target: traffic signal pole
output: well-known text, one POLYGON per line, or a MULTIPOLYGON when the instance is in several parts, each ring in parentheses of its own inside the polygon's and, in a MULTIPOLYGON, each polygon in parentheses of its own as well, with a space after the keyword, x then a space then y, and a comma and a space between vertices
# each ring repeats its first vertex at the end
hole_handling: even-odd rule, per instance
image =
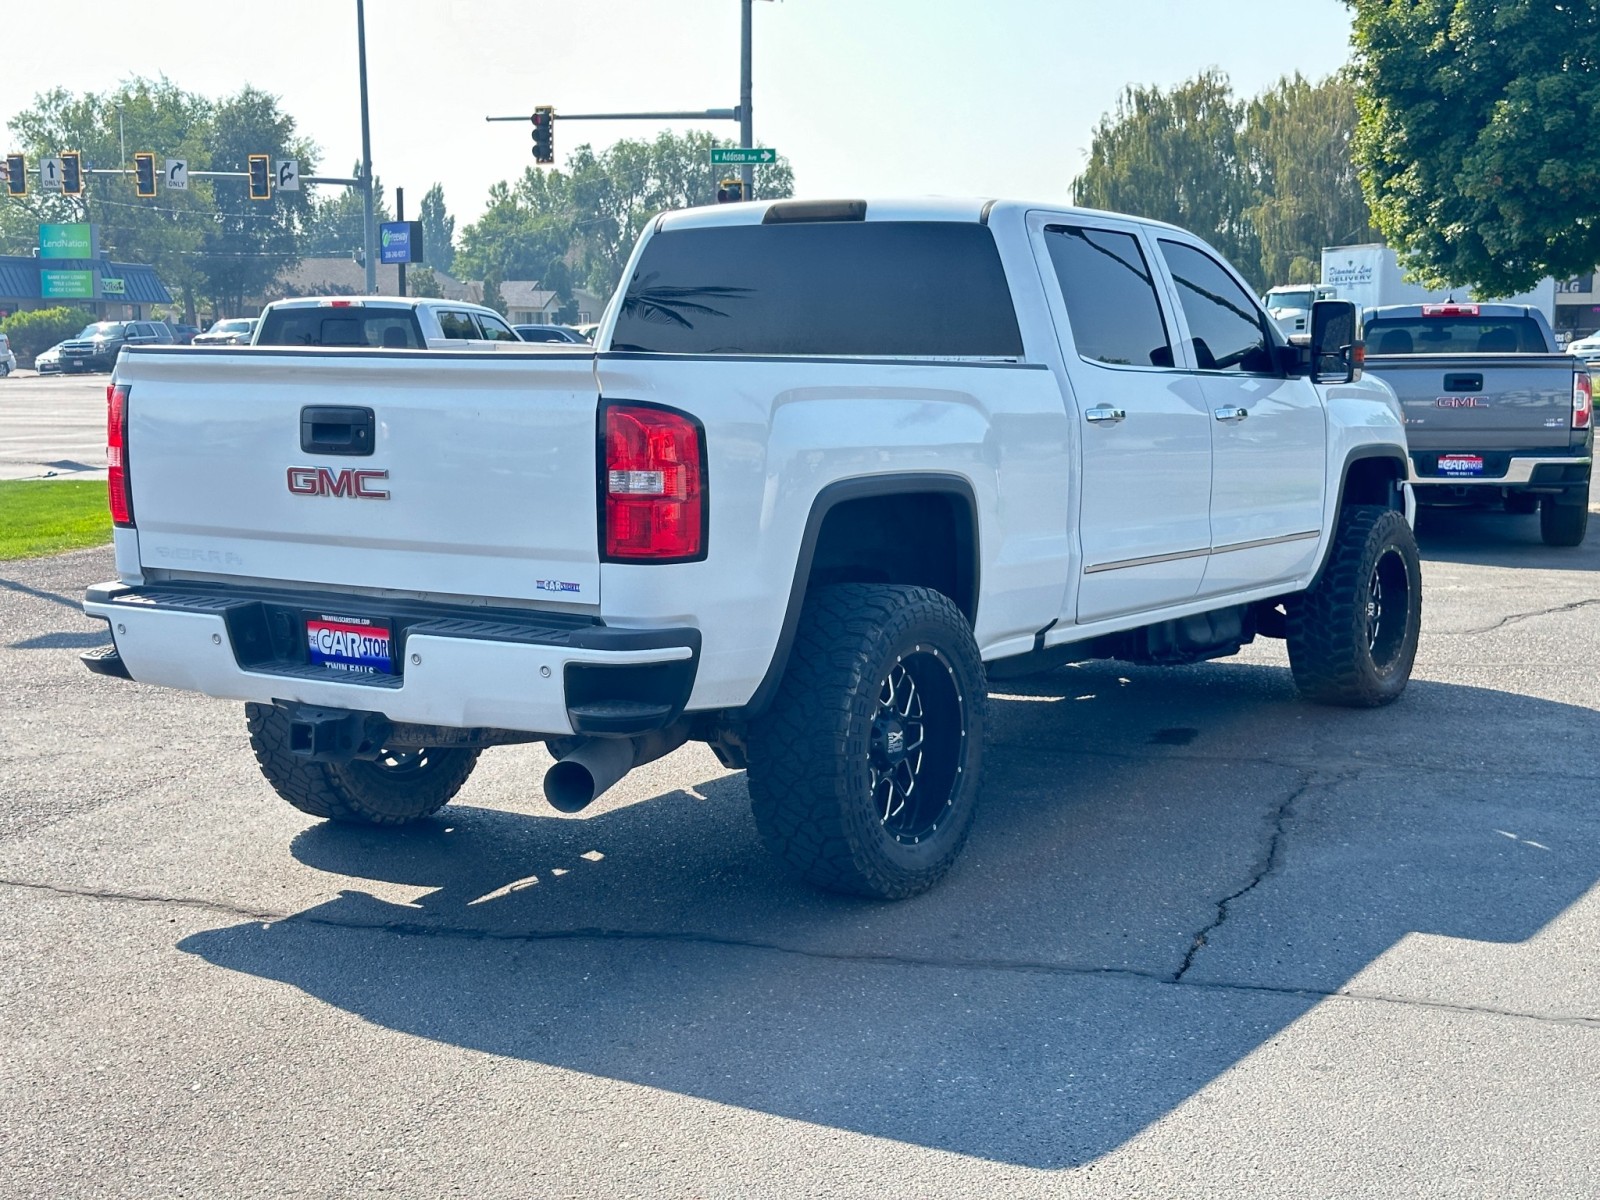
MULTIPOLYGON (((753 148, 752 83, 752 0, 741 0, 741 73, 739 114, 741 147, 753 148)), ((742 199, 749 200, 754 198, 753 185, 754 180, 753 163, 742 164, 742 199)))

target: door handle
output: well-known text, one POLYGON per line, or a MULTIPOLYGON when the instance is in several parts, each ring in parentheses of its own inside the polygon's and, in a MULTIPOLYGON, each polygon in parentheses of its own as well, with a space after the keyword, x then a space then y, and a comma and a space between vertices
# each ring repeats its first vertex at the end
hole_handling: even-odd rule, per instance
POLYGON ((1114 424, 1123 421, 1127 415, 1125 410, 1111 407, 1107 405, 1099 405, 1085 410, 1084 416, 1087 421, 1097 424, 1114 424))
POLYGON ((308 406, 301 409, 301 448, 304 453, 352 456, 368 456, 373 454, 375 441, 375 414, 372 408, 335 406, 308 406))
POLYGON ((1216 420, 1226 422, 1236 422, 1241 421, 1248 417, 1249 413, 1247 408, 1232 406, 1214 408, 1214 416, 1216 420))

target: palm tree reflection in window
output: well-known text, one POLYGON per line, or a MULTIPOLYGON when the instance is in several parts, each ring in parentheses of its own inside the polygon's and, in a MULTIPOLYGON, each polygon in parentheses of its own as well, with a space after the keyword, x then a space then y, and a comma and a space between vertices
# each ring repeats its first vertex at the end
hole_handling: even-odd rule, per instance
MULTIPOLYGON (((636 275, 625 293, 621 310, 622 314, 646 322, 690 330, 696 327, 694 318, 729 317, 729 312, 714 306, 708 301, 733 301, 743 299, 753 292, 753 288, 728 286, 668 286, 658 284, 659 271, 643 275, 636 275)), ((623 343, 612 347, 617 349, 645 351, 655 348, 631 343, 623 343)))

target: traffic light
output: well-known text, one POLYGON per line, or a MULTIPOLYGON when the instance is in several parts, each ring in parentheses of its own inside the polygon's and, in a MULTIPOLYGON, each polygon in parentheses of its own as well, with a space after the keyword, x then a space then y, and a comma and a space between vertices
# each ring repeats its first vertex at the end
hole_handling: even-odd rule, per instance
POLYGON ((253 201, 265 201, 270 199, 270 155, 249 155, 249 198, 253 201))
POLYGON ((135 190, 139 198, 151 198, 157 196, 157 187, 155 173, 155 155, 151 153, 135 153, 134 158, 135 190))
POLYGON ((71 151, 62 153, 62 191, 64 195, 82 196, 84 188, 81 152, 71 151))
POLYGON ((740 178, 725 178, 720 180, 716 198, 717 203, 735 203, 743 200, 743 184, 740 178))
POLYGON ((554 162, 553 141, 553 127, 554 113, 553 106, 537 106, 531 117, 533 157, 538 164, 550 164, 554 162))
POLYGON ((24 197, 28 194, 25 157, 20 154, 13 154, 6 157, 6 193, 13 197, 24 197))

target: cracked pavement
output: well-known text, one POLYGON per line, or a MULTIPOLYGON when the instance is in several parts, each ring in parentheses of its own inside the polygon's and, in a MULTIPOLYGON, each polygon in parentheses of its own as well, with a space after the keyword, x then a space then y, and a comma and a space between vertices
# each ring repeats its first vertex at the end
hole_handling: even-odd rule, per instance
POLYGON ((1430 513, 1423 531, 1426 627, 1414 684, 1397 706, 1372 713, 1310 708, 1296 700, 1277 642, 1217 663, 1166 671, 1100 662, 997 688, 983 808, 963 863, 934 894, 890 907, 821 896, 791 882, 758 845, 741 777, 695 746, 638 770, 584 815, 555 815, 538 797, 546 756, 537 746, 492 750, 443 818, 400 832, 335 829, 303 818, 274 797, 253 766, 238 706, 86 675, 75 656, 104 636, 74 609, 84 585, 112 574, 103 549, 0 568, 0 1196, 503 1195, 1533 1196, 1594 1194, 1600 1063, 1600 835, 1595 604, 1600 538, 1574 552, 1543 549, 1531 519, 1430 513))

